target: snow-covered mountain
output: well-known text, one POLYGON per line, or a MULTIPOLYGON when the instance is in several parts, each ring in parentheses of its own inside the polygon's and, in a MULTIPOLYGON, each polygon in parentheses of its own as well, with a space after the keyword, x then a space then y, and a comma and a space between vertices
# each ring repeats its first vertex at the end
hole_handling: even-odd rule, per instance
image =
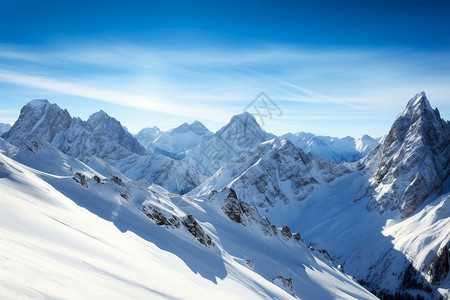
MULTIPOLYGON (((388 135, 381 141, 367 137, 357 140, 346 138, 337 140, 305 134, 300 146, 291 141, 302 134, 280 139, 261 130, 253 116, 246 113, 234 116, 228 124, 212 136, 201 124, 186 124, 166 133, 159 143, 172 149, 191 147, 181 161, 148 151, 120 123, 101 111, 84 121, 43 100, 33 101, 22 109, 19 119, 0 141, 0 237, 6 242, 0 244, 0 267, 15 276, 0 277, 0 294, 12 297, 17 293, 62 298, 69 291, 71 295, 117 298, 214 298, 328 299, 373 299, 349 274, 382 298, 422 297, 429 299, 450 298, 450 123, 441 119, 438 109, 433 109, 423 92, 411 99, 396 119, 388 135), (335 164, 335 154, 357 162, 335 164), (188 144, 193 125, 199 128, 192 144, 188 144), (24 272, 22 267, 37 258, 38 262, 24 272), (39 285, 29 280, 41 274, 39 285), (61 290, 53 288, 56 279, 61 290), (198 185, 189 194, 181 195, 198 185)), ((154 128, 140 132, 153 144, 163 133, 154 128)))
POLYGON ((7 123, 0 123, 0 136, 4 134, 6 132, 11 128, 11 125, 7 123))
POLYGON ((291 201, 302 201, 322 185, 330 182, 342 175, 351 171, 350 165, 329 163, 322 159, 317 159, 312 153, 307 153, 296 147, 287 139, 276 138, 261 144, 251 151, 226 164, 204 183, 192 191, 191 194, 203 195, 209 193, 213 190, 219 190, 225 187, 231 188, 247 202, 255 205, 266 212, 275 206, 287 204, 291 201))
POLYGON ((3 134, 3 138, 12 144, 16 145, 28 138, 38 137, 43 140, 51 142, 57 134, 69 128, 72 122, 72 119, 68 111, 60 108, 55 104, 51 104, 46 100, 38 99, 30 102, 22 108, 19 117, 10 130, 3 134))
MULTIPOLYGON (((46 100, 34 100, 22 108, 19 118, 8 132, 4 133, 4 138, 12 144, 17 145, 28 139, 42 140, 51 143, 64 153, 85 162, 95 162, 95 166, 102 165, 102 170, 111 170, 115 168, 130 178, 136 180, 145 179, 151 183, 156 183, 174 192, 185 193, 198 185, 204 180, 204 176, 195 169, 182 162, 174 160, 168 157, 147 152, 145 148, 114 118, 102 111, 92 114, 86 122, 78 118, 72 118, 67 111, 60 108, 55 104, 51 104, 46 100)), ((113 175, 104 173, 105 176, 113 175)))
POLYGON ((92 299, 104 298, 113 299, 260 299, 375 299, 375 297, 335 266, 324 251, 312 250, 303 243, 299 234, 291 232, 288 227, 276 228, 252 206, 241 201, 233 190, 227 189, 209 194, 202 199, 172 194, 158 186, 149 187, 143 183, 115 177, 106 178, 76 159, 68 156, 47 142, 25 139, 19 146, 18 152, 11 158, 0 153, 0 221, 1 253, 0 268, 7 271, 7 276, 0 276, 0 294, 7 299, 19 298, 92 299))
POLYGON ((434 194, 439 196, 442 192, 444 181, 449 179, 450 171, 450 123, 441 119, 438 109, 433 110, 423 91, 411 99, 402 113, 398 116, 385 140, 379 149, 364 162, 369 168, 373 168, 375 173, 370 180, 370 186, 366 193, 373 199, 369 204, 368 209, 378 209, 382 212, 399 209, 404 216, 410 216, 429 197, 434 194))
POLYGON ((151 146, 154 141, 163 131, 158 128, 159 127, 154 126, 152 127, 148 127, 141 130, 139 132, 135 137, 139 142, 142 145, 148 150, 152 150, 151 146))
POLYGON ((136 136, 139 142, 146 147, 146 149, 155 153, 162 154, 177 159, 181 159, 185 156, 185 151, 189 150, 199 145, 204 140, 206 140, 213 135, 200 121, 195 121, 191 124, 185 123, 175 128, 168 131, 161 131, 156 127, 150 128, 146 128, 140 131, 136 136))
POLYGON ((196 147, 187 151, 183 161, 196 168, 205 175, 212 175, 227 162, 253 149, 261 143, 274 138, 275 136, 262 130, 253 115, 246 112, 241 114, 233 116, 229 123, 214 134, 211 138, 205 139, 196 147))
MULTIPOLYGON (((301 233, 304 240, 313 247, 327 250, 335 263, 342 265, 346 272, 353 275, 365 285, 379 294, 407 293, 433 299, 446 298, 450 296, 448 253, 450 242, 450 218, 449 141, 450 135, 449 122, 441 119, 437 110, 432 109, 424 93, 420 93, 409 101, 404 111, 398 116, 383 143, 370 152, 366 158, 350 165, 350 172, 343 172, 327 184, 313 184, 314 187, 304 200, 298 201, 292 192, 292 182, 300 176, 309 179, 308 173, 304 171, 299 174, 290 169, 300 169, 298 161, 285 159, 286 153, 282 147, 270 154, 270 159, 266 159, 264 154, 259 156, 250 155, 245 159, 237 159, 227 164, 201 187, 207 190, 212 186, 224 186, 236 187, 236 193, 241 200, 252 203, 267 195, 267 202, 277 199, 273 205, 258 206, 259 212, 267 217, 277 226, 287 224, 293 230, 301 233), (279 192, 274 194, 273 182, 280 187, 279 192), (285 182, 279 178, 285 173, 290 174, 285 182), (280 169, 280 161, 288 164, 280 169), (269 182, 258 186, 257 182, 269 182)), ((315 167, 313 178, 320 182, 317 175, 319 168, 315 167)), ((307 181, 304 188, 312 185, 307 181)))
POLYGON ((367 135, 365 135, 360 138, 356 139, 352 137, 347 137, 341 138, 325 136, 318 136, 311 133, 303 132, 297 133, 288 133, 281 136, 281 138, 287 138, 296 146, 307 152, 311 152, 316 156, 325 159, 330 162, 340 163, 341 162, 354 162, 364 157, 379 144, 381 138, 373 138, 367 135))

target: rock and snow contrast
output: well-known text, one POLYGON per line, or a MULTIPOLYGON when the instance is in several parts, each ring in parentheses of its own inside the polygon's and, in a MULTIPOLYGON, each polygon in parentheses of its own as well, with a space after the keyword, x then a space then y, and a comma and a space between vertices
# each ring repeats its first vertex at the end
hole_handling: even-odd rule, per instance
POLYGON ((450 292, 450 123, 441 119, 438 109, 433 109, 423 92, 410 100, 394 122, 390 131, 382 140, 368 137, 340 139, 301 133, 277 137, 262 130, 252 115, 247 113, 234 116, 228 124, 213 134, 198 121, 164 132, 155 127, 145 129, 135 136, 131 135, 121 123, 101 110, 84 121, 46 100, 35 100, 24 106, 17 121, 0 139, 0 269, 5 270, 0 277, 0 294, 3 298, 110 299, 377 299, 449 299, 450 292))
POLYGON ((0 268, 5 271, 0 278, 0 295, 6 299, 26 298, 77 299, 260 299, 331 299, 335 297, 357 299, 376 299, 349 276, 339 271, 330 260, 309 249, 300 239, 285 228, 276 228, 254 208, 241 202, 230 189, 214 193, 206 200, 173 194, 158 186, 149 186, 145 183, 115 177, 107 178, 76 159, 66 155, 48 143, 26 139, 11 159, 0 152, 0 189, 2 197, 0 203, 0 268), (275 278, 286 278, 284 286, 275 278))
MULTIPOLYGON (((78 118, 72 118, 67 111, 60 108, 55 104, 51 104, 46 100, 34 100, 22 108, 19 118, 9 131, 4 134, 3 138, 12 144, 17 145, 27 139, 39 139, 50 143, 65 153, 87 163, 93 161, 97 165, 103 164, 102 170, 110 170, 109 165, 120 171, 128 177, 135 180, 144 179, 162 186, 173 192, 186 193, 201 183, 205 177, 200 172, 184 163, 170 158, 166 156, 150 153, 114 118, 102 111, 92 114, 86 122, 78 118)), ((106 176, 113 175, 102 173, 106 176)))

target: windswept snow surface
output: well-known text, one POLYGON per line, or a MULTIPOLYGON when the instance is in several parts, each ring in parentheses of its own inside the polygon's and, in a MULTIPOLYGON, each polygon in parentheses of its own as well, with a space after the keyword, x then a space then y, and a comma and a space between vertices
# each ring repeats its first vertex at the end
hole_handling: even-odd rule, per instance
POLYGON ((0 264, 0 295, 6 299, 29 298, 63 299, 290 299, 294 297, 271 281, 278 276, 292 279, 292 284, 297 296, 302 299, 376 299, 355 281, 337 269, 324 255, 310 250, 301 242, 275 235, 267 235, 257 226, 246 227, 229 219, 221 210, 222 192, 209 199, 200 199, 172 194, 158 186, 148 187, 144 184, 127 180, 109 179, 92 172, 90 168, 65 157, 63 153, 45 146, 41 153, 31 152, 26 155, 18 154, 22 160, 32 165, 33 155, 44 162, 54 159, 77 165, 78 172, 72 176, 64 163, 47 166, 43 163, 33 164, 38 170, 23 165, 0 153, 0 264), (188 215, 213 240, 210 246, 203 245, 184 227, 159 226, 141 211, 144 207, 156 209, 179 220, 186 220, 188 215))

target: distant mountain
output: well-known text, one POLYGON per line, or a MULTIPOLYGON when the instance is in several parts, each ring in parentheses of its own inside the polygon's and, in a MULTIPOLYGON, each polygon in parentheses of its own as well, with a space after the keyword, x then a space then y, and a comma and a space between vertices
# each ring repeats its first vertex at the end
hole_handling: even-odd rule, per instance
POLYGON ((249 152, 227 163, 204 183, 192 191, 191 194, 203 195, 209 193, 213 190, 220 190, 225 187, 232 188, 241 198, 267 212, 274 207, 287 205, 290 201, 302 201, 322 185, 330 182, 345 173, 349 173, 351 169, 349 165, 338 165, 316 158, 312 153, 307 153, 296 147, 289 140, 276 138, 261 144, 249 152))
POLYGON ((101 159, 104 163, 95 166, 103 165, 102 170, 113 170, 105 164, 109 164, 134 180, 145 179, 152 183, 159 184, 173 192, 185 193, 201 183, 204 179, 203 175, 193 168, 184 163, 169 158, 165 156, 149 153, 119 122, 102 111, 92 114, 87 121, 83 121, 79 118, 72 118, 68 112, 55 104, 51 104, 46 100, 34 100, 22 108, 19 118, 14 125, 3 137, 12 144, 17 145, 28 139, 42 140, 51 143, 64 153, 85 162, 99 162, 94 157, 101 159))
POLYGON ((358 139, 351 137, 340 138, 325 136, 318 136, 311 133, 303 132, 297 133, 288 133, 281 136, 281 138, 287 138, 296 146, 307 152, 311 152, 316 156, 325 159, 330 162, 340 163, 344 161, 349 162, 354 162, 364 157, 379 144, 381 138, 373 138, 367 135, 365 135, 358 139))
POLYGON ((156 138, 163 132, 158 127, 154 126, 155 127, 150 127, 142 129, 139 133, 135 135, 136 139, 144 146, 147 150, 152 150, 151 146, 156 138))
POLYGON ((155 153, 162 154, 177 159, 181 159, 185 156, 185 151, 189 150, 197 146, 205 139, 209 138, 213 135, 200 121, 195 121, 191 124, 185 123, 168 131, 161 131, 156 127, 150 128, 146 128, 140 131, 136 136, 139 142, 146 147, 146 149, 155 153))
POLYGON ((11 128, 11 125, 7 123, 0 123, 0 136, 1 136, 11 128))
POLYGON ((275 136, 262 130, 252 114, 246 112, 241 114, 233 116, 229 123, 218 131, 212 137, 205 139, 196 147, 187 151, 183 161, 196 168, 202 173, 206 175, 212 175, 227 162, 253 149, 261 143, 269 140, 275 138, 275 136))

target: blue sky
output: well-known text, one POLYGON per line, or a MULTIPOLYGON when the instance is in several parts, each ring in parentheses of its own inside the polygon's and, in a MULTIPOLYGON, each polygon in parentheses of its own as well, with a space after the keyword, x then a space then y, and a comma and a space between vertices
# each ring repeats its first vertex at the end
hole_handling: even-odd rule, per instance
POLYGON ((149 125, 167 129, 198 119, 213 131, 218 130, 235 114, 240 113, 263 90, 284 113, 264 122, 264 129, 274 133, 305 131, 342 137, 347 135, 358 136, 365 134, 380 136, 387 133, 395 117, 415 93, 425 90, 432 105, 438 107, 443 118, 450 119, 450 5, 448 1, 228 1, 94 1, 17 1, 0 2, 0 122, 14 123, 22 106, 32 99, 45 98, 68 110, 73 115, 86 119, 91 113, 102 109, 118 119, 133 132, 149 125))

